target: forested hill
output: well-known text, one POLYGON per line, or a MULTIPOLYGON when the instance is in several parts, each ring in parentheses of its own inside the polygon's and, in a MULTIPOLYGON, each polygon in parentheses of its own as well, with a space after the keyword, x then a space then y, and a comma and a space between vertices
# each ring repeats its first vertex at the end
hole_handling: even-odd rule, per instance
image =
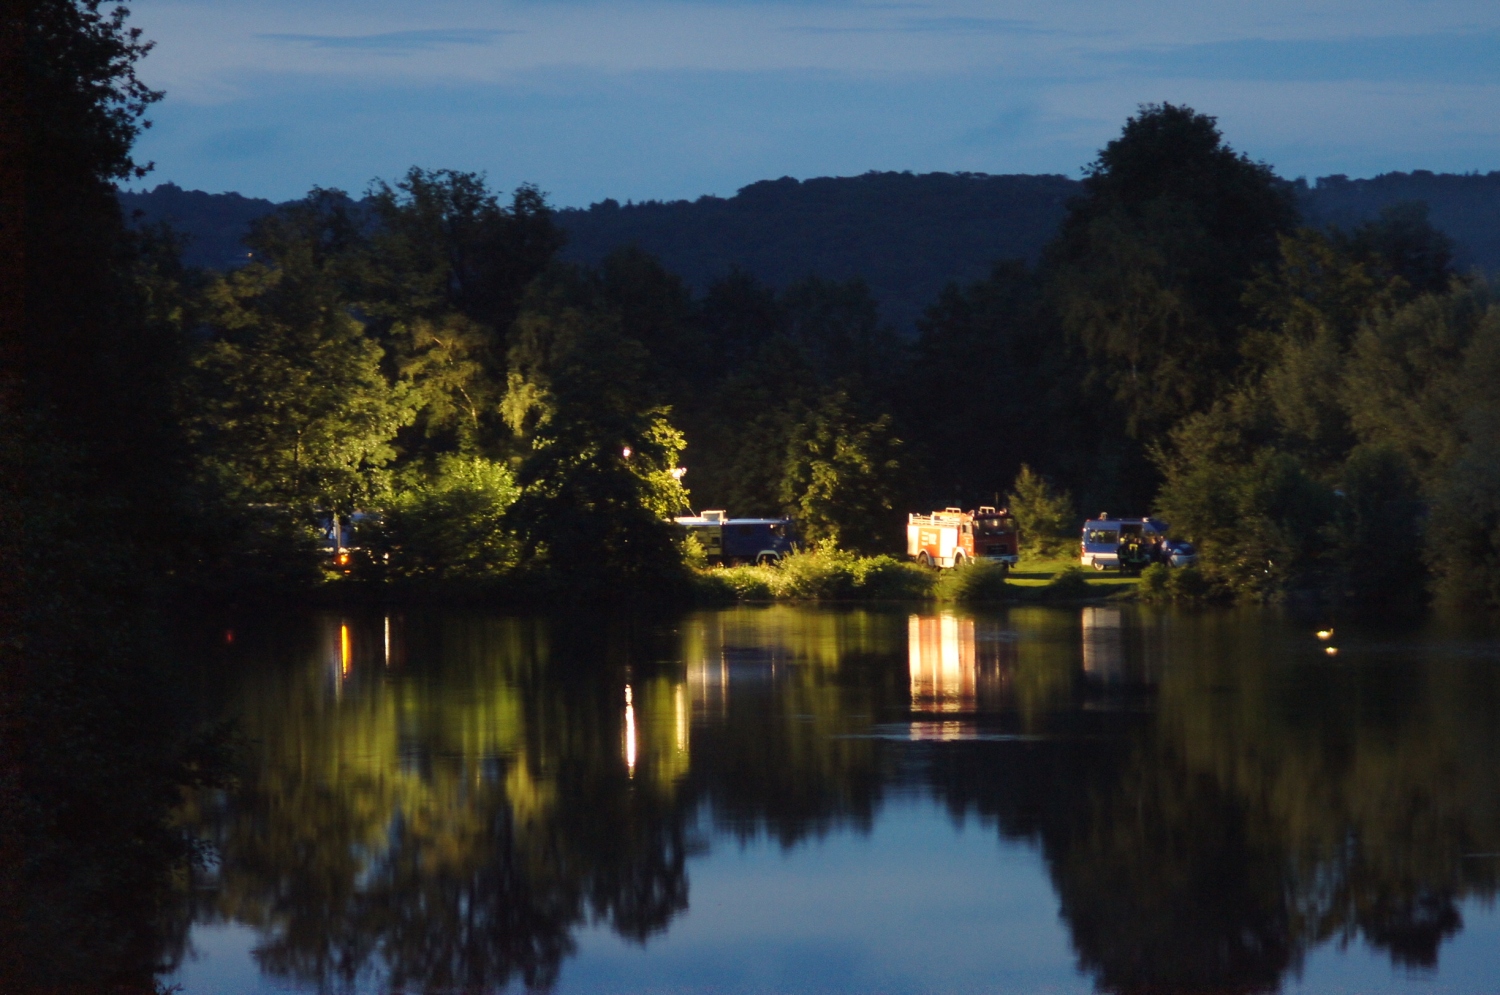
MULTIPOLYGON (((984 275, 994 260, 1008 257, 1034 260, 1064 215, 1065 203, 1080 189, 1077 181, 1055 175, 871 173, 856 177, 766 180, 744 187, 734 197, 628 204, 607 200, 585 209, 559 210, 557 219, 570 238, 562 258, 595 264, 617 246, 635 244, 650 252, 699 290, 735 266, 778 288, 813 273, 828 278, 864 277, 881 305, 884 319, 908 330, 948 281, 968 282, 984 275)), ((1433 223, 1456 241, 1456 267, 1500 271, 1500 173, 1458 175, 1416 171, 1352 180, 1339 175, 1297 185, 1305 219, 1313 224, 1349 226, 1376 216, 1381 208, 1401 201, 1426 201, 1433 223)), ((229 193, 212 195, 164 184, 147 193, 121 195, 122 205, 148 222, 167 220, 192 238, 185 255, 189 264, 225 268, 245 257, 239 240, 253 220, 275 208, 272 202, 229 193)))
POLYGON ((736 266, 779 288, 812 274, 831 279, 865 278, 882 307, 884 319, 908 329, 949 281, 970 282, 985 277, 995 259, 1023 258, 1033 262, 1064 217, 1067 200, 1081 190, 1078 182, 1058 175, 909 174, 887 172, 846 178, 782 179, 751 184, 730 198, 702 197, 695 201, 651 202, 622 206, 609 199, 588 209, 561 212, 559 220, 570 236, 563 257, 594 264, 616 246, 633 243, 659 257, 665 266, 699 289, 736 266))

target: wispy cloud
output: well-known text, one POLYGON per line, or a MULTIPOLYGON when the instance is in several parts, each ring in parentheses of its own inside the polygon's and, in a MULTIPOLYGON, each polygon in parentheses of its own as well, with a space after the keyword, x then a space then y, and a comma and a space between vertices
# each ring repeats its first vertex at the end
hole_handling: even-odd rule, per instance
MULTIPOLYGON (((781 29, 789 32, 807 34, 924 34, 975 35, 1074 36, 1086 33, 1068 29, 1047 27, 1034 20, 1005 18, 962 16, 905 16, 880 24, 814 25, 789 25, 781 29)), ((1086 32, 1093 35, 1101 32, 1086 32)))
POLYGON ((446 46, 481 46, 491 44, 501 36, 520 33, 512 30, 496 29, 432 29, 400 31, 363 35, 286 34, 262 34, 258 37, 270 40, 304 44, 315 48, 359 50, 398 53, 429 51, 446 46))
POLYGON ((1109 57, 1129 69, 1182 78, 1275 81, 1327 81, 1360 80, 1389 82, 1500 83, 1500 31, 1473 32, 1308 40, 1248 39, 1131 51, 1109 57))

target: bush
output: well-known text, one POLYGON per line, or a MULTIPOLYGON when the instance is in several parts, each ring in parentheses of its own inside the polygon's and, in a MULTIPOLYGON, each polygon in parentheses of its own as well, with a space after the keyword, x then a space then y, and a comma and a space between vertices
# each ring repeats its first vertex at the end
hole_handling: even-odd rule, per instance
POLYGON ((934 581, 932 571, 911 563, 884 555, 857 560, 855 566, 855 588, 861 598, 884 600, 908 600, 929 598, 933 595, 934 581))
POLYGON ((1192 566, 1170 570, 1167 588, 1172 600, 1180 602, 1193 602, 1202 600, 1210 596, 1212 589, 1208 580, 1200 570, 1192 566))
POLYGON ((1213 585, 1248 599, 1267 599, 1314 580, 1325 553, 1337 500, 1331 488, 1316 480, 1296 457, 1269 448, 1247 449, 1239 444, 1229 416, 1219 409, 1192 417, 1173 430, 1171 451, 1158 451, 1158 462, 1167 478, 1157 498, 1158 514, 1172 522, 1177 533, 1197 545, 1201 569, 1213 585))
POLYGON ((1060 572, 1042 590, 1042 597, 1047 600, 1071 600, 1095 596, 1095 589, 1088 583, 1085 573, 1080 567, 1074 566, 1060 572))
POLYGON ((1006 583, 1007 571, 1001 565, 987 561, 980 561, 964 567, 943 571, 934 585, 937 598, 943 602, 972 603, 1004 600, 1012 592, 1006 583))
POLYGON ((1170 587, 1172 580, 1170 568, 1164 564, 1156 563, 1145 568, 1140 575, 1140 583, 1137 590, 1138 597, 1142 600, 1150 602, 1160 602, 1170 600, 1171 596, 1170 587))
POLYGON ((794 553, 775 565, 729 567, 695 571, 695 592, 698 600, 708 602, 732 600, 747 601, 772 600, 915 600, 931 597, 934 579, 932 572, 889 556, 859 557, 845 551, 826 548, 815 551, 794 553))
POLYGON ((1138 595, 1145 602, 1185 602, 1190 603, 1204 600, 1211 594, 1211 585, 1202 572, 1195 567, 1170 568, 1164 564, 1153 564, 1142 572, 1138 595))
POLYGON ((771 585, 777 597, 811 600, 846 598, 854 593, 856 586, 856 557, 851 553, 828 547, 812 550, 795 552, 785 558, 772 569, 776 576, 771 585))
POLYGON ((360 523, 354 541, 370 553, 372 567, 394 577, 474 580, 496 577, 515 564, 515 544, 505 524, 505 514, 519 493, 509 469, 504 464, 478 457, 447 455, 440 458, 433 473, 400 490, 379 517, 360 523))
POLYGON ((692 583, 695 601, 706 604, 721 604, 739 601, 768 601, 773 599, 772 570, 762 567, 745 566, 719 569, 694 570, 692 583))

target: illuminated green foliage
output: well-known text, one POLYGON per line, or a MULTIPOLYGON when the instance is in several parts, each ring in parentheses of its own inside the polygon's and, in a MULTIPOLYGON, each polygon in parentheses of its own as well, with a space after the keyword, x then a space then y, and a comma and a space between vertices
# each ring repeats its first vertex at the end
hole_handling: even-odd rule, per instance
POLYGON ((1033 472, 1029 466, 1023 463, 1007 498, 1008 505, 1020 531, 1022 550, 1028 557, 1051 558, 1071 553, 1078 540, 1078 517, 1070 494, 1056 489, 1044 478, 1033 472))
POLYGON ((898 503, 904 483, 900 455, 904 444, 893 432, 890 415, 866 419, 844 392, 828 394, 795 431, 789 443, 781 491, 789 513, 797 520, 804 538, 813 544, 870 552, 898 549, 904 524, 898 503))

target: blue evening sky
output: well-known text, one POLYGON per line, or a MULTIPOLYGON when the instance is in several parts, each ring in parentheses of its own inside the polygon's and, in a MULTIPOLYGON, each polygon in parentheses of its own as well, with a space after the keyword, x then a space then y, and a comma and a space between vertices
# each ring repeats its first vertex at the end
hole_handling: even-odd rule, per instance
POLYGON ((147 82, 168 92, 137 152, 158 165, 144 186, 170 180, 185 187, 288 199, 317 184, 361 192, 373 177, 394 178, 411 165, 483 171, 499 189, 534 181, 561 207, 596 201, 726 195, 760 178, 858 174, 871 169, 1075 175, 1140 102, 1173 101, 1216 115, 1231 143, 1288 176, 1421 169, 1454 172, 1500 170, 1500 4, 1493 0, 1053 0, 784 0, 139 0, 132 20, 158 43, 141 68, 147 82))

